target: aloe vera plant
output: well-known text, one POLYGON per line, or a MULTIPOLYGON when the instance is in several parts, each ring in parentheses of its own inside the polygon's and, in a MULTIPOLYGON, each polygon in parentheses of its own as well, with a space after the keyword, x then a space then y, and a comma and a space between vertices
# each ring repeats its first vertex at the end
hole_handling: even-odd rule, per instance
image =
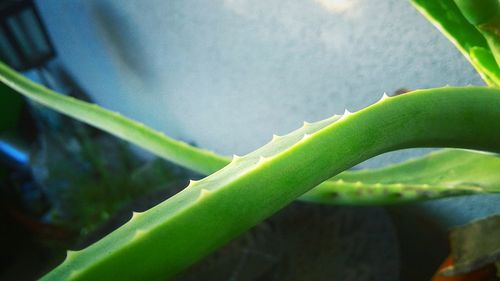
POLYGON ((120 268, 120 274, 132 279, 149 278, 161 278, 172 275, 276 211, 306 191, 337 173, 373 156, 390 150, 420 146, 450 146, 472 148, 499 152, 500 127, 486 125, 483 120, 500 120, 500 113, 497 109, 500 104, 500 90, 470 87, 466 89, 452 88, 416 91, 410 94, 384 100, 356 113, 340 118, 336 117, 308 125, 282 138, 276 138, 267 145, 241 158, 236 158, 226 167, 198 182, 193 182, 185 189, 176 195, 146 212, 134 214, 129 222, 97 243, 80 252, 70 253, 63 264, 46 277, 55 279, 105 279, 112 278, 116 273, 111 269, 120 268), (387 128, 393 129, 391 134, 386 133, 387 128))
MULTIPOLYGON (((485 124, 482 120, 500 120, 500 112, 496 109, 500 102, 500 90, 477 87, 459 88, 449 88, 422 90, 394 98, 383 97, 380 102, 356 113, 333 117, 319 122, 308 124, 284 137, 275 136, 269 144, 243 157, 234 157, 230 164, 199 182, 193 182, 182 192, 144 213, 134 214, 131 221, 99 242, 80 252, 70 252, 65 262, 46 277, 58 279, 75 278, 110 278, 115 274, 109 268, 124 268, 122 273, 129 278, 138 279, 145 276, 159 278, 170 276, 282 207, 312 187, 353 165, 373 156, 387 151, 406 147, 429 146, 450 146, 499 151, 500 130, 493 123, 485 124), (143 262, 144 258, 148 260, 146 268, 143 262), (168 241, 159 237, 169 237, 168 241)), ((4 82, 21 91, 41 89, 35 85, 14 74, 4 66, 2 73, 11 75, 4 82)))
MULTIPOLYGON (((123 139, 127 140, 175 163, 203 174, 208 175, 222 168, 230 163, 231 159, 171 138, 142 124, 96 105, 61 95, 34 83, 17 74, 4 65, 0 63, 0 78, 26 96, 51 108, 109 132, 123 139)), ((473 187, 461 184, 459 179, 452 177, 453 184, 441 185, 417 182, 413 179, 419 175, 430 180, 431 175, 421 169, 411 169, 404 174, 406 178, 390 183, 383 183, 384 178, 394 178, 392 172, 388 173, 384 170, 380 171, 366 171, 359 173, 345 172, 320 184, 316 189, 304 196, 303 200, 334 204, 344 203, 359 204, 401 203, 403 202, 438 198, 448 196, 484 193, 497 191, 496 184, 490 183, 473 187), (377 180, 365 181, 374 174, 382 174, 377 180), (379 188, 373 188, 375 184, 379 188)), ((465 159, 472 159, 486 164, 485 174, 496 167, 497 159, 474 153, 451 152, 441 156, 438 161, 432 157, 435 165, 439 165, 444 169, 449 165, 454 165, 459 161, 464 162, 465 159), (464 155, 459 159, 449 159, 448 154, 455 156, 464 155)), ((405 171, 406 164, 395 169, 405 171)), ((333 121, 342 118, 339 116, 332 116, 333 121)), ((422 161, 429 161, 429 157, 425 157, 422 161)), ((281 138, 274 134, 273 139, 281 138)), ((312 125, 305 122, 304 127, 312 125)), ((382 99, 389 98, 383 94, 382 99)), ((469 166, 464 165, 464 171, 469 166)), ((239 158, 235 154, 232 158, 239 158)))
MULTIPOLYGON (((188 187, 168 200, 143 213, 134 213, 130 221, 98 242, 81 251, 68 253, 66 260, 46 276, 47 280, 77 280, 114 279, 162 279, 173 275, 278 210, 304 193, 303 199, 316 202, 365 204, 370 203, 389 203, 451 195, 499 191, 499 179, 488 172, 497 169, 499 159, 495 156, 459 151, 449 151, 395 167, 372 171, 339 173, 369 158, 388 151, 413 147, 455 147, 500 152, 500 89, 476 87, 457 88, 451 87, 416 91, 397 97, 383 96, 380 101, 356 113, 349 112, 314 123, 305 123, 303 127, 285 136, 274 136, 268 144, 245 156, 234 156, 231 162, 226 158, 169 138, 133 121, 93 105, 58 95, 20 76, 2 64, 0 68, 0 80, 29 98, 137 144, 159 155, 210 176, 198 181, 192 181, 188 187), (430 172, 418 167, 422 162, 429 161, 446 169, 448 165, 461 174, 456 176, 433 178, 430 172), (475 171, 461 160, 479 161, 488 169, 475 171), (426 180, 411 177, 409 171, 421 171, 426 180)), ((459 31, 465 23, 468 34, 455 42, 470 59, 490 85, 498 85, 498 66, 494 59, 495 50, 489 46, 478 30, 466 21, 452 1, 445 1, 449 6, 433 5, 433 1, 415 1, 420 9, 447 30, 449 36, 461 36, 459 31), (450 9, 462 22, 458 25, 439 16, 440 11, 450 9)))

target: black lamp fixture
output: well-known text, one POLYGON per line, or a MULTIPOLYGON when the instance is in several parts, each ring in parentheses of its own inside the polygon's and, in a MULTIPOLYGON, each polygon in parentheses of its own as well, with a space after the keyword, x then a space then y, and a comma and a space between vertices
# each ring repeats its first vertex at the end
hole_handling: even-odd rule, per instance
POLYGON ((30 69, 43 67, 47 62, 55 56, 55 51, 39 15, 33 0, 0 0, 0 59, 18 71, 24 71, 30 69))

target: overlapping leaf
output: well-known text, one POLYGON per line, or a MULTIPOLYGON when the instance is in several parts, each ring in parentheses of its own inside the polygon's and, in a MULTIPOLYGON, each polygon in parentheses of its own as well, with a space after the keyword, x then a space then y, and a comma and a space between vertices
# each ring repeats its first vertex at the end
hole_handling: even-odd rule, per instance
POLYGON ((496 62, 494 57, 486 40, 476 27, 467 21, 453 0, 412 0, 412 4, 432 23, 454 44, 476 69, 487 84, 493 86, 500 86, 500 69, 496 62))

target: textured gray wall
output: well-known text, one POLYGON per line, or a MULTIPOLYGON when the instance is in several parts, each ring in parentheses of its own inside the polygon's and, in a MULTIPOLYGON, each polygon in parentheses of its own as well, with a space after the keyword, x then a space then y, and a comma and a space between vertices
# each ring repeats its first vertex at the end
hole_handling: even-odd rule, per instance
POLYGON ((218 0, 78 1, 44 0, 39 3, 62 60, 88 92, 101 104, 138 119, 168 134, 225 154, 244 154, 267 142, 273 133, 284 134, 300 126, 304 120, 314 121, 348 109, 357 110, 374 102, 385 92, 390 93, 400 88, 417 88, 450 85, 483 84, 458 51, 405 0, 270 0, 262 1, 240 0, 218 0))
MULTIPOLYGON (((374 102, 385 92, 391 93, 400 88, 423 88, 449 85, 482 84, 481 80, 461 54, 405 0, 270 0, 262 1, 240 0, 150 0, 146 1, 78 0, 73 1, 39 0, 38 4, 62 61, 83 87, 98 103, 141 121, 172 136, 224 154, 244 154, 269 141, 273 133, 283 134, 299 127, 303 121, 314 121, 348 109, 357 110, 374 102)), ((470 203, 472 210, 442 219, 453 224, 491 210, 470 203)), ((453 200, 450 204, 429 203, 428 211, 456 213, 465 202, 453 200)), ((371 165, 395 161, 417 152, 405 151, 377 158, 371 165)))

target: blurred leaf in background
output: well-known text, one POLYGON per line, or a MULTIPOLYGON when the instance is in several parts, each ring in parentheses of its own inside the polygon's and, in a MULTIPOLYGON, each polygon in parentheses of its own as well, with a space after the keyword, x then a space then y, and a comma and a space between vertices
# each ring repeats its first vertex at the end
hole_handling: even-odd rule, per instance
POLYGON ((14 91, 2 83, 0 83, 0 133, 3 133, 4 131, 11 130, 15 129, 18 123, 23 103, 23 98, 14 91))

